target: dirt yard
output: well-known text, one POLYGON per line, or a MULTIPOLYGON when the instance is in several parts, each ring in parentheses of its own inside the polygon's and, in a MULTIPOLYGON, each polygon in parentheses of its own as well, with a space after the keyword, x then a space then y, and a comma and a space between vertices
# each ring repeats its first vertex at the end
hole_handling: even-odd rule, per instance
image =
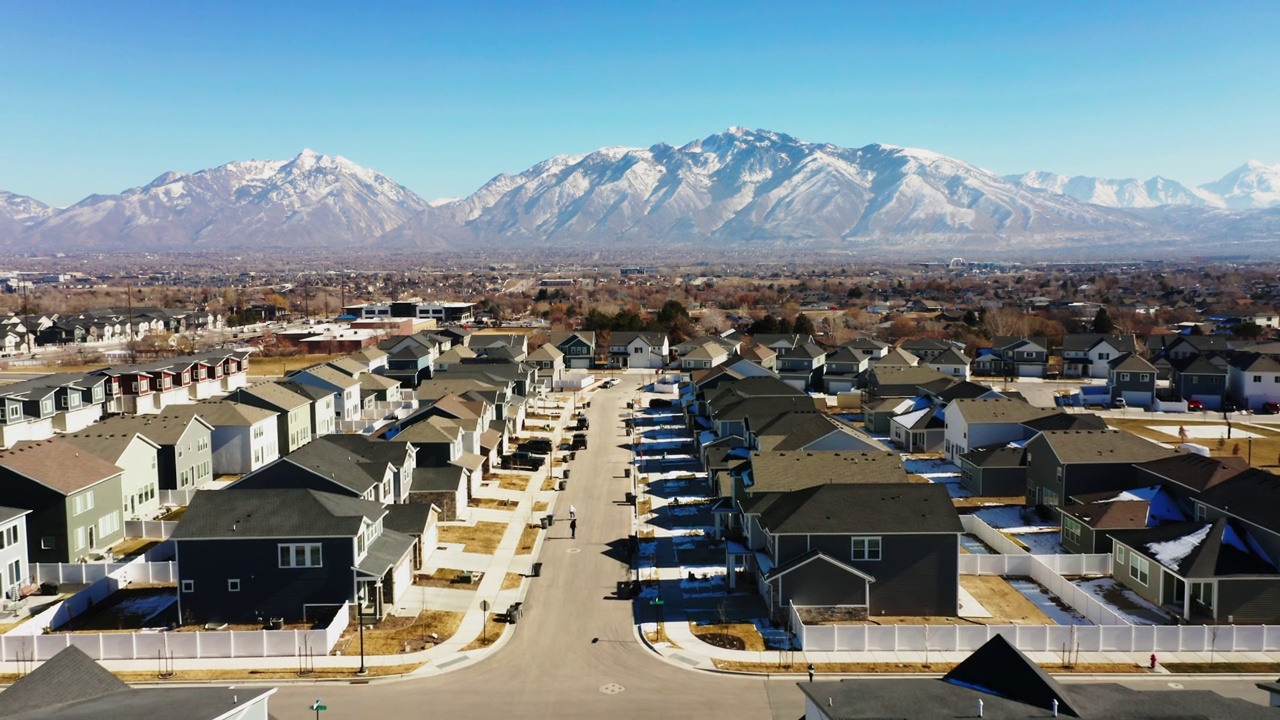
POLYGON ((255 356, 250 363, 248 373, 252 376, 276 377, 314 365, 331 361, 343 355, 316 354, 282 357, 269 357, 255 356))
MULTIPOLYGON (((425 611, 413 618, 390 615, 377 624, 367 625, 364 633, 365 653, 371 655, 388 655, 421 651, 446 640, 455 634, 463 618, 463 612, 425 611)), ((334 647, 345 655, 359 652, 359 634, 357 625, 353 622, 334 647)))
POLYGON ((171 586, 142 586, 136 584, 130 587, 122 588, 57 630, 69 632, 130 632, 145 627, 160 627, 176 622, 177 587, 171 586))
POLYGON ((495 551, 507 528, 505 523, 480 521, 473 525, 441 525, 439 528, 438 543, 460 543, 464 545, 464 552, 490 555, 495 551))
POLYGON ((472 508, 483 509, 497 509, 502 510, 511 509, 515 503, 506 499, 490 498, 472 498, 467 505, 472 508))
MULTIPOLYGON (((1233 426, 1258 436, 1250 441, 1238 438, 1225 441, 1220 448, 1218 439, 1190 438, 1190 442, 1208 447, 1211 455, 1217 457, 1228 457, 1233 455, 1233 450, 1239 445, 1239 457, 1249 459, 1251 446, 1253 466, 1275 472, 1280 470, 1280 432, 1269 425, 1251 424, 1233 419, 1233 426)), ((1181 426, 1217 426, 1222 428, 1220 432, 1225 436, 1225 424, 1221 422, 1220 414, 1212 422, 1198 422, 1189 418, 1199 417, 1201 413, 1187 413, 1187 421, 1163 420, 1154 421, 1142 418, 1108 418, 1107 422, 1110 426, 1122 429, 1152 440, 1176 446, 1179 442, 1177 428, 1181 426), (1155 430, 1150 426, 1156 426, 1167 429, 1168 433, 1155 430)), ((1209 413, 1209 417, 1215 417, 1214 413, 1209 413)))
POLYGON ((690 622, 690 629, 694 635, 709 644, 726 649, 762 652, 767 649, 764 639, 754 624, 750 623, 708 624, 701 624, 690 622))
MULTIPOLYGON (((468 585, 459 580, 464 571, 451 568, 440 568, 429 574, 417 574, 414 578, 414 585, 426 587, 433 587, 463 589, 467 589, 468 585)), ((473 573, 473 577, 479 577, 481 573, 473 573)))
POLYGON ((526 491, 531 481, 532 477, 529 473, 514 471, 507 472, 496 472, 491 475, 490 480, 497 481, 499 489, 521 492, 526 491))
POLYGON ((985 608, 993 614, 993 618, 975 618, 971 620, 978 624, 998 624, 1051 625, 1055 623, 1029 600, 1002 578, 997 576, 980 576, 964 575, 960 577, 960 585, 967 591, 985 608))
POLYGON ((541 524, 528 524, 522 532, 517 550, 517 554, 531 554, 541 528, 541 524))

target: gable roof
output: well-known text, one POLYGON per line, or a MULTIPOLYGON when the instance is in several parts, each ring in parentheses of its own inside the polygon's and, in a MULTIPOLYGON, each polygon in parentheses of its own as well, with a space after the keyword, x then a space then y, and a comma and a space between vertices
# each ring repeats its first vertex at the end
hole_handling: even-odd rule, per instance
POLYGON ((123 472, 121 468, 61 438, 54 438, 42 441, 17 443, 12 449, 0 453, 0 466, 19 474, 64 495, 69 495, 87 488, 123 472))
POLYGON ((959 414, 968 424, 983 423, 1022 423, 1054 413, 1063 413, 1059 410, 1049 410, 1035 407, 1020 399, 1000 397, 996 398, 958 398, 949 405, 947 411, 948 415, 959 414))
POLYGON ((1000 634, 990 639, 942 678, 945 683, 980 689, 996 696, 1046 710, 1051 709, 1056 699, 1059 711, 1074 715, 1078 714, 1069 701, 1067 694, 1061 685, 1011 644, 1000 634))
POLYGON ((1171 455, 1173 451, 1149 440, 1125 431, 1124 430, 1085 430, 1043 431, 1036 437, 1043 439, 1057 458, 1064 464, 1079 463, 1139 463, 1171 455))
POLYGON ((385 513, 384 508, 377 503, 336 494, 304 489, 238 489, 230 488, 217 492, 203 492, 195 494, 172 536, 176 540, 253 538, 324 537, 354 537, 361 529, 365 521, 375 521, 385 513))
POLYGON ((232 396, 236 396, 241 393, 251 395, 285 411, 296 409, 310 404, 311 400, 286 387, 273 382, 262 382, 237 390, 232 396))
POLYGON ((953 347, 946 350, 931 360, 924 361, 929 365, 932 366, 962 365, 966 366, 971 362, 969 358, 956 348, 953 347))
POLYGON ((851 452, 847 451, 755 451, 750 453, 752 483, 746 489, 752 493, 789 492, 829 484, 908 483, 900 454, 890 451, 851 452))
POLYGON ((1071 333, 1064 335, 1062 347, 1064 352, 1085 352, 1104 342, 1119 352, 1136 352, 1136 346, 1135 337, 1131 334, 1071 333))
POLYGON ((1023 422, 1023 426, 1035 431, 1056 430, 1103 430, 1108 428, 1105 419, 1093 413, 1068 413, 1058 410, 1053 410, 1042 416, 1023 422))
POLYGON ((792 492, 766 493, 740 502, 744 513, 759 514, 763 526, 772 534, 881 534, 962 533, 963 529, 946 487, 935 483, 893 483, 889 484, 826 484, 792 492))
POLYGON ((276 418, 280 413, 244 404, 227 401, 207 401, 196 404, 198 414, 210 425, 216 427, 247 427, 263 421, 276 418))
POLYGON ((1280 494, 1280 476, 1255 468, 1251 468, 1208 487, 1201 493, 1200 500, 1206 504, 1247 521, 1276 532, 1280 532, 1280 504, 1275 503, 1280 494))
POLYGON ((1242 457, 1207 457, 1194 453, 1177 451, 1176 454, 1138 464, 1137 468, 1165 480, 1182 486, 1196 492, 1201 492, 1249 469, 1251 465, 1242 457))
POLYGON ((106 428, 107 422, 95 426, 91 426, 80 432, 62 436, 77 447, 84 449, 100 458, 112 463, 119 459, 129 446, 137 439, 157 450, 159 445, 139 432, 115 425, 106 428))
POLYGON ((79 702, 101 696, 130 690, 128 685, 94 661, 78 647, 72 645, 60 651, 29 674, 20 678, 0 695, 0 714, 7 717, 31 710, 51 710, 62 705, 79 702))
POLYGON ((868 582, 874 582, 875 578, 867 573, 818 549, 813 549, 769 570, 765 575, 766 582, 771 582, 777 578, 814 561, 825 562, 838 568, 847 573, 855 575, 868 582))
POLYGON ((1118 539, 1124 544, 1184 578, 1203 578, 1236 575, 1276 575, 1276 567, 1249 548, 1246 531, 1231 520, 1219 517, 1211 523, 1197 522, 1173 523, 1126 534, 1118 539))
POLYGON ((1135 353, 1126 353, 1111 360, 1108 364, 1110 369, 1116 371, 1135 372, 1152 374, 1156 372, 1156 368, 1149 362, 1135 353))
POLYGON ((960 459, 980 468, 1001 468, 1026 467, 1025 447, 1005 444, 981 447, 959 455, 960 459))

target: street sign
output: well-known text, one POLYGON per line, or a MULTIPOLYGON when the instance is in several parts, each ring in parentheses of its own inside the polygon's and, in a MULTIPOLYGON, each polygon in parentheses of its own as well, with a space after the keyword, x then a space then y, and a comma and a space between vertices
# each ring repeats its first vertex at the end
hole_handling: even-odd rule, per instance
POLYGON ((312 707, 312 709, 318 712, 321 711, 325 711, 327 710, 327 706, 323 705, 317 705, 312 707))
POLYGON ((651 605, 664 605, 665 601, 660 598, 656 598, 652 600, 651 601, 651 605))
POLYGON ((482 600, 480 605, 482 612, 488 612, 491 606, 489 600, 482 600))

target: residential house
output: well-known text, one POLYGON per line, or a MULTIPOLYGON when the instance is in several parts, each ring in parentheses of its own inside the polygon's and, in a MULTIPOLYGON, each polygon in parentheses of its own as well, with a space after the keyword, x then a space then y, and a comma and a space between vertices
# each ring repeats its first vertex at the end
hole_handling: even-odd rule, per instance
POLYGON ((1140 356, 1131 353, 1119 356, 1110 361, 1108 383, 1111 393, 1112 403, 1123 401, 1127 406, 1146 408, 1154 406, 1157 371, 1153 365, 1140 356))
POLYGON ((959 456, 974 449, 1024 440, 1030 436, 1023 423, 1060 411, 1052 411, 1035 407, 1020 398, 992 398, 957 399, 948 406, 945 415, 944 445, 943 450, 948 460, 959 467, 959 456))
POLYGON ((1227 361, 1223 358, 1209 358, 1201 356, 1170 360, 1170 384, 1179 398, 1185 401, 1195 400, 1200 402, 1204 410, 1213 411, 1221 410, 1226 399, 1229 373, 1227 361))
POLYGON ((924 361, 924 365, 945 375, 963 380, 968 380, 970 376, 970 359, 964 354, 962 349, 950 348, 924 361))
POLYGON ((945 417, 943 408, 936 406, 928 406, 904 413, 893 415, 889 421, 889 433, 891 442, 905 452, 912 453, 938 452, 943 449, 945 437, 945 417))
POLYGON ((384 444, 361 436, 335 436, 319 440, 242 477, 231 485, 229 489, 308 489, 347 496, 386 505, 400 500, 396 496, 398 474, 406 469, 395 461, 403 462, 408 453, 403 445, 384 444), (365 445, 353 449, 338 440, 345 437, 353 437, 365 445), (390 454, 374 453, 373 446, 390 454), (366 453, 356 452, 367 446, 366 453))
POLYGON ((976 496, 985 497, 1024 497, 1026 492, 1026 465, 1025 448, 1019 444, 1005 444, 982 447, 960 454, 958 458, 962 485, 976 496))
POLYGON ((527 360, 537 368, 537 378, 543 386, 553 388, 562 377, 565 369, 565 355, 560 349, 550 343, 546 343, 528 355, 527 360))
POLYGON ((158 415, 113 418, 109 422, 125 432, 138 432, 157 445, 159 489, 164 490, 180 490, 193 489, 213 480, 212 427, 199 413, 199 406, 170 407, 158 415))
POLYGON ((553 345, 564 354, 566 368, 571 369, 588 369, 593 366, 596 348, 596 333, 592 331, 576 331, 574 332, 559 332, 551 333, 549 343, 553 345))
POLYGON ((1264 403, 1280 403, 1280 363, 1275 357, 1254 353, 1242 353, 1231 360, 1228 368, 1227 389, 1229 395, 1240 407, 1251 410, 1259 410, 1264 403))
POLYGON ((279 457, 278 413, 239 403, 206 401, 195 406, 199 415, 212 429, 211 437, 212 447, 211 461, 215 475, 248 473, 265 466, 279 457))
POLYGON ((310 398, 273 382, 263 382, 238 390, 228 395, 225 400, 255 407, 277 413, 278 448, 281 455, 288 455, 312 440, 312 402, 310 398))
POLYGON ((913 678, 891 679, 876 677, 796 683, 805 698, 804 720, 864 720, 890 718, 986 717, 995 719, 1063 716, 1088 719, 1125 720, 1186 717, 1189 713, 1205 720, 1263 720, 1276 711, 1243 699, 1225 697, 1213 691, 1178 688, 1167 690, 1137 690, 1115 683, 1061 684, 1018 650, 1004 636, 998 633, 941 678, 913 678))
POLYGON ((1137 477, 1142 485, 1159 485, 1167 490, 1185 517, 1201 519, 1207 516, 1207 508, 1200 498, 1205 491, 1240 474, 1250 470, 1251 466, 1245 458, 1233 456, 1219 457, 1209 457, 1179 449, 1172 455, 1136 465, 1137 477))
POLYGON ((310 421, 311 437, 316 438, 337 433, 336 393, 320 386, 294 382, 290 380, 275 381, 275 384, 297 395, 307 398, 310 402, 308 413, 310 421))
POLYGON ((1062 354, 1062 377, 1103 379, 1109 377, 1110 362, 1125 354, 1133 354, 1137 352, 1135 337, 1131 334, 1068 333, 1063 337, 1062 354))
POLYGON ((1072 496, 1070 502, 1059 507, 1062 549, 1071 553, 1098 554, 1112 552, 1112 537, 1123 540, 1128 532, 1172 522, 1181 522, 1187 519, 1167 490, 1158 485, 1121 491, 1109 491, 1072 496))
POLYGON ((739 567, 757 576, 759 589, 772 616, 782 616, 793 606, 803 609, 836 609, 857 618, 891 615, 953 616, 957 614, 959 537, 963 530, 946 488, 940 484, 829 484, 792 492, 756 494, 740 503, 747 533, 743 546, 729 550, 729 577, 737 579, 739 567))
POLYGON ((318 387, 335 395, 335 413, 339 420, 348 423, 359 423, 363 408, 360 392, 360 381, 333 368, 319 365, 292 373, 286 379, 296 383, 318 387))
POLYGON ((29 550, 27 537, 26 518, 31 512, 30 510, 0 506, 0 599, 14 601, 21 599, 29 590, 33 583, 33 578, 29 566, 29 550))
POLYGON ((823 381, 823 390, 828 394, 835 394, 843 392, 848 392, 856 388, 863 371, 868 367, 866 359, 859 356, 853 349, 846 346, 841 346, 828 353, 824 364, 823 381))
POLYGON ((0 716, 10 720, 83 720, 123 715, 140 720, 270 720, 269 699, 277 690, 271 687, 217 686, 203 685, 191 687, 134 688, 98 664, 76 645, 68 645, 12 684, 0 697, 0 716))
POLYGON ((665 333, 657 332, 645 332, 615 331, 610 335, 609 356, 609 368, 641 368, 658 369, 666 367, 669 354, 669 342, 665 333))
POLYGON ((1055 507, 1063 504, 1064 499, 1082 494, 1130 489, 1142 485, 1134 465, 1171 455, 1173 451, 1131 433, 1119 430, 1067 430, 1041 432, 1026 443, 1027 461, 1027 504, 1055 507))
POLYGON ((717 367, 728 361, 731 355, 730 351, 718 343, 708 342, 699 345, 680 355, 681 369, 687 372, 717 367))
POLYGON ((27 520, 29 559, 33 562, 71 562, 100 555, 108 548, 124 538, 122 514, 122 469, 60 438, 23 444, 0 453, 0 491, 9 505, 32 510, 27 520))
POLYGON ((741 347, 738 356, 738 362, 734 362, 733 357, 726 361, 736 370, 742 372, 741 365, 746 364, 756 366, 761 370, 770 373, 774 372, 776 368, 776 358, 779 351, 771 347, 755 343, 751 343, 741 347))
POLYGON ((941 338, 931 337, 922 337, 902 341, 897 347, 918 358, 921 362, 928 363, 947 353, 959 351, 963 354, 963 344, 941 338))
POLYGON ((122 513, 125 520, 149 520, 161 515, 159 471, 159 445, 136 430, 135 425, 126 418, 108 420, 80 432, 62 436, 71 444, 121 468, 122 513))
POLYGON ((806 343, 779 352, 776 359, 776 369, 779 379, 801 391, 818 390, 823 387, 822 378, 826 357, 825 351, 814 343, 806 343))
POLYGON ((928 367, 893 366, 873 366, 866 374, 865 396, 871 399, 918 397, 921 393, 920 387, 947 377, 941 373, 928 367))
POLYGON ((378 374, 382 374, 387 366, 389 355, 387 352, 375 346, 370 346, 351 353, 348 357, 352 360, 359 363, 363 366, 365 373, 378 374))
POLYGON ((899 347, 897 348, 892 348, 880 357, 869 359, 867 364, 872 368, 880 368, 884 369, 893 368, 907 368, 920 366, 921 359, 908 351, 899 347))
POLYGON ((1049 344, 1045 337, 995 337, 991 348, 980 351, 973 364, 974 373, 978 375, 1014 377, 1045 377, 1048 369, 1049 353, 1049 344))
POLYGON ((372 618, 382 618, 412 584, 413 537, 383 527, 387 511, 381 504, 337 494, 304 489, 235 489, 196 494, 173 535, 178 565, 178 615, 191 625, 214 622, 259 623, 278 617, 289 623, 312 621, 349 603, 360 603, 372 618))

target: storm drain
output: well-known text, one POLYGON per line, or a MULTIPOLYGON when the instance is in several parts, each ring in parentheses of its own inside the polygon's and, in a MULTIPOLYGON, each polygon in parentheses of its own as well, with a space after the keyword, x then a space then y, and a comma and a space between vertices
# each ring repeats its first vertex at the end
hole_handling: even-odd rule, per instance
POLYGON ((625 690, 624 686, 616 683, 608 683, 600 687, 599 691, 604 694, 613 695, 619 694, 625 690))

